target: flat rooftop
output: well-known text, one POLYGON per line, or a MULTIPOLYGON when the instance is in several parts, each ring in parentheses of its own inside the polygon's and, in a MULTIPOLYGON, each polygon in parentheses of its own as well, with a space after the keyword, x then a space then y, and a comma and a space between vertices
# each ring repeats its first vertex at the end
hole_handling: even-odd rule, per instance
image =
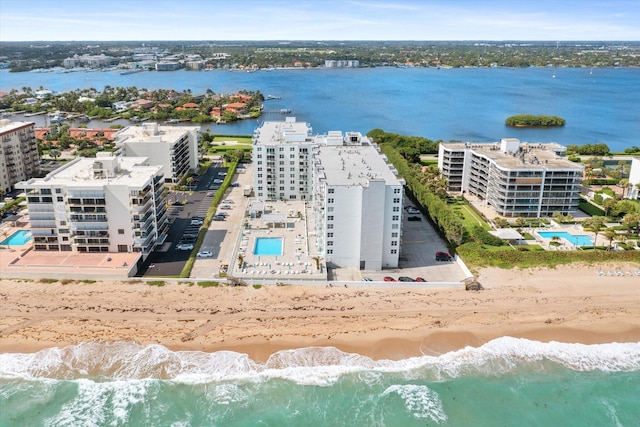
MULTIPOLYGON (((144 186, 154 176, 161 170, 162 166, 151 166, 145 163, 148 161, 146 157, 115 157, 118 168, 113 172, 107 172, 101 177, 94 177, 94 163, 103 159, 99 158, 79 158, 72 161, 51 172, 44 178, 35 178, 25 182, 30 186, 40 186, 49 187, 53 185, 57 185, 69 187, 101 187, 109 185, 121 185, 133 187, 138 186, 144 186)), ((114 159, 109 157, 108 160, 114 159)))
POLYGON ((5 119, 1 119, 0 122, 0 134, 3 134, 15 131, 25 127, 31 126, 36 124, 33 122, 16 122, 5 119))
POLYGON ((313 143, 314 141, 310 139, 311 128, 308 123, 295 121, 295 118, 287 118, 286 121, 272 121, 264 122, 262 126, 255 131, 254 136, 254 143, 260 145, 278 145, 285 144, 289 142, 293 143, 308 142, 313 143))
POLYGON ((321 146, 316 158, 324 170, 326 183, 329 185, 352 185, 367 186, 369 181, 376 180, 383 180, 390 185, 401 185, 401 183, 390 166, 378 151, 375 146, 369 145, 354 145, 350 146, 321 146))
POLYGON ((516 169, 520 168, 525 169, 561 169, 582 170, 583 166, 570 161, 557 154, 565 151, 565 147, 557 143, 534 143, 520 142, 519 146, 521 151, 517 153, 502 152, 500 142, 493 143, 441 143, 447 148, 457 150, 469 149, 492 160, 498 165, 505 168, 516 169))
POLYGON ((200 128, 197 126, 161 126, 156 123, 146 123, 141 126, 129 126, 124 128, 115 134, 117 143, 130 142, 157 142, 172 143, 178 140, 186 132, 198 131, 200 128))

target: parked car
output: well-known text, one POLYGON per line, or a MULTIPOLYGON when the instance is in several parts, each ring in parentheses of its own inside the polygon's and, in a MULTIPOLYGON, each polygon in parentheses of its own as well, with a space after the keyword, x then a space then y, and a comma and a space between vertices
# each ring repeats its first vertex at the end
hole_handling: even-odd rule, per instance
POLYGON ((212 257, 212 252, 210 251, 201 251, 197 253, 197 257, 212 257))
POLYGON ((198 226, 203 225, 203 221, 202 220, 192 219, 190 223, 190 225, 194 225, 198 226))
POLYGON ((183 244, 178 244, 176 247, 177 250, 185 250, 183 251, 189 250, 193 250, 194 247, 193 244, 187 243, 181 243, 183 244))
POLYGON ((205 196, 209 197, 213 197, 215 194, 215 192, 211 191, 205 194, 207 195, 205 196))
POLYGON ((224 199, 226 200, 222 200, 222 203, 234 204, 235 202, 231 199, 224 199))
POLYGON ((215 184, 219 184, 223 183, 223 180, 221 179, 214 179, 213 182, 215 184))
POLYGON ((220 215, 216 215, 213 217, 213 221, 224 221, 225 219, 225 217, 220 215))
POLYGON ((449 253, 445 252, 436 252, 435 256, 435 260, 438 261, 452 261, 452 259, 453 259, 449 253))
POLYGON ((371 282, 374 280, 368 277, 364 277, 363 279, 362 277, 362 281, 367 282, 371 282))
POLYGON ((218 172, 218 174, 216 175, 221 176, 227 176, 227 172, 218 172))
POLYGON ((181 206, 184 204, 180 201, 175 201, 171 204, 174 206, 181 206))
POLYGON ((419 214, 420 212, 419 210, 413 207, 409 207, 406 209, 407 213, 412 214, 419 214))
POLYGON ((221 208, 219 209, 228 210, 232 209, 233 208, 229 205, 223 205, 219 207, 221 208))
POLYGON ((195 215, 190 218, 193 220, 199 220, 203 221, 204 219, 204 217, 203 216, 195 215))
POLYGON ((225 212, 218 212, 217 211, 216 216, 221 216, 227 218, 225 217, 229 216, 229 213, 225 212))
POLYGON ((232 187, 238 187, 241 185, 237 182, 234 182, 229 185, 232 187))
POLYGON ((424 278, 420 277, 416 277, 415 280, 415 282, 427 282, 424 278))
POLYGON ((413 278, 405 276, 402 276, 398 278, 399 283, 400 282, 415 282, 415 280, 413 278))
POLYGON ((388 276, 385 276, 383 279, 383 281, 388 282, 396 282, 397 280, 392 277, 388 276))
POLYGON ((409 221, 421 221, 421 217, 417 216, 411 216, 406 219, 409 221))

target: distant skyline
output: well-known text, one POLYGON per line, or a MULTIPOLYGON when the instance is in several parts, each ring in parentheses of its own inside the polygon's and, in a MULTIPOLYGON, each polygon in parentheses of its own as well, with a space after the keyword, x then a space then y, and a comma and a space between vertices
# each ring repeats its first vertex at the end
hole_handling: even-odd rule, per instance
POLYGON ((610 41, 615 40, 640 41, 640 0, 351 0, 91 0, 0 0, 0 41, 77 41, 232 40, 526 40, 559 41, 587 40, 610 41))

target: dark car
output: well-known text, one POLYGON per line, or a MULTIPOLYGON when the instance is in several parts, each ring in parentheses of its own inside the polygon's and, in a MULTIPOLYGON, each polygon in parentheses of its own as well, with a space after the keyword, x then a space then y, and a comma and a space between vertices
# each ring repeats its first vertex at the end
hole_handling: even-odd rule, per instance
POLYGON ((399 283, 400 282, 415 282, 415 280, 413 278, 405 276, 402 276, 398 278, 399 283))
POLYGON ((224 221, 225 219, 225 217, 223 216, 219 216, 217 215, 213 217, 213 221, 224 221))
POLYGON ((415 280, 415 282, 427 282, 424 278, 420 277, 416 277, 415 280))
POLYGON ((406 219, 409 221, 421 221, 421 217, 417 216, 410 216, 406 219))
POLYGON ((443 252, 436 252, 435 257, 436 261, 451 261, 452 259, 451 255, 449 253, 443 252))
POLYGON ((394 278, 389 276, 385 276, 383 279, 383 281, 388 282, 396 282, 396 278, 395 280, 394 278))

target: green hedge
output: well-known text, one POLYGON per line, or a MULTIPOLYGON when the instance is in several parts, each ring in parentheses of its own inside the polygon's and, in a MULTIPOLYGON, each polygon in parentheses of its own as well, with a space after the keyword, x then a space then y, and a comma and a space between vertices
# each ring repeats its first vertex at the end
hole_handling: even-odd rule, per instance
POLYGON ((605 214, 604 210, 586 201, 582 200, 579 203, 579 209, 588 214, 592 216, 604 216, 605 214))
POLYGON ((598 179, 585 179, 582 184, 585 186, 596 185, 617 185, 619 181, 618 179, 612 178, 600 178, 598 179))
POLYGON ((238 162, 236 161, 229 164, 227 174, 220 188, 216 191, 210 206, 204 220, 193 249, 180 274, 181 279, 190 277, 196 257, 198 251, 204 240, 207 231, 217 210, 217 208, 225 193, 231 183, 237 167, 238 162))
POLYGON ((14 200, 5 204, 1 209, 0 207, 0 214, 2 214, 5 212, 18 205, 25 200, 25 197, 19 197, 14 200))

